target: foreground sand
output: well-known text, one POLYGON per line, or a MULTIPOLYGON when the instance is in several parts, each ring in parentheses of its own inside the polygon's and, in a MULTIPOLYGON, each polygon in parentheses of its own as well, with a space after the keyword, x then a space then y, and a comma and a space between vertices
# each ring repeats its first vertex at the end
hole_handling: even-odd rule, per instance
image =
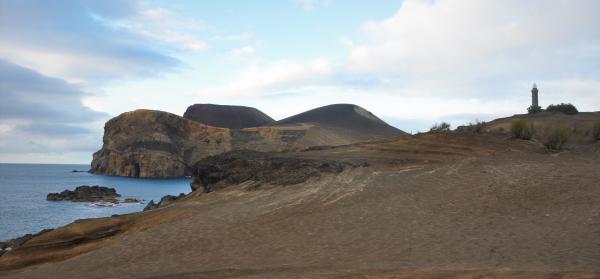
POLYGON ((396 140, 280 155, 315 159, 323 158, 353 162, 366 161, 365 166, 348 168, 337 174, 324 174, 299 184, 282 186, 249 181, 236 185, 226 185, 210 194, 193 193, 183 201, 156 210, 116 217, 81 221, 35 238, 19 249, 0 257, 0 276, 8 278, 277 278, 299 277, 404 278, 600 278, 600 146, 596 144, 577 145, 557 154, 548 154, 538 143, 507 139, 504 135, 442 135, 402 138, 396 140))

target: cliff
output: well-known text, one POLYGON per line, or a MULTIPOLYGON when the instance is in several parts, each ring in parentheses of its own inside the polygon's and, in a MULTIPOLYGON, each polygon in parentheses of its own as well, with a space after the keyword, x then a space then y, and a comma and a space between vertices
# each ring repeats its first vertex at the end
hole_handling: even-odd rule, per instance
POLYGON ((95 153, 91 165, 91 172, 119 176, 142 177, 182 177, 189 174, 188 165, 204 157, 221 153, 231 149, 229 129, 220 128, 204 125, 166 112, 147 110, 136 110, 136 111, 124 113, 106 122, 102 149, 95 153))

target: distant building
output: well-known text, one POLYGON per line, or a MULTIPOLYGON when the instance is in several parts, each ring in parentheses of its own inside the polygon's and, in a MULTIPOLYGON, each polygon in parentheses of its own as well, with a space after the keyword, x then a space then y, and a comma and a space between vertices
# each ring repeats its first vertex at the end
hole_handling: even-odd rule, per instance
POLYGON ((538 96, 538 90, 536 85, 534 82, 533 87, 531 91, 532 93, 532 107, 535 108, 539 107, 538 96))

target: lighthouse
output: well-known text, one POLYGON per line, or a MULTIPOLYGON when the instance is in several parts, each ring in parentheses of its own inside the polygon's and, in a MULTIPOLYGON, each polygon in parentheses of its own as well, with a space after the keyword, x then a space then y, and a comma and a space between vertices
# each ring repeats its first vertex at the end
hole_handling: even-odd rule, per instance
POLYGON ((538 98, 538 90, 536 85, 534 82, 533 87, 531 91, 532 93, 532 106, 533 108, 537 108, 539 107, 538 98))

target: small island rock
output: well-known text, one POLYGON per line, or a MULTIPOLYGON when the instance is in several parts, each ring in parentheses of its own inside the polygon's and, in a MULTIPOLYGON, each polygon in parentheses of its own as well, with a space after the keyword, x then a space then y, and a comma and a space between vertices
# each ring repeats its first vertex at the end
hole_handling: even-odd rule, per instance
POLYGON ((87 202, 98 202, 96 201, 112 202, 117 203, 117 197, 121 197, 114 188, 111 188, 97 185, 91 186, 83 185, 85 186, 79 186, 74 190, 65 190, 60 193, 51 193, 47 195, 47 201, 62 201, 87 202))

